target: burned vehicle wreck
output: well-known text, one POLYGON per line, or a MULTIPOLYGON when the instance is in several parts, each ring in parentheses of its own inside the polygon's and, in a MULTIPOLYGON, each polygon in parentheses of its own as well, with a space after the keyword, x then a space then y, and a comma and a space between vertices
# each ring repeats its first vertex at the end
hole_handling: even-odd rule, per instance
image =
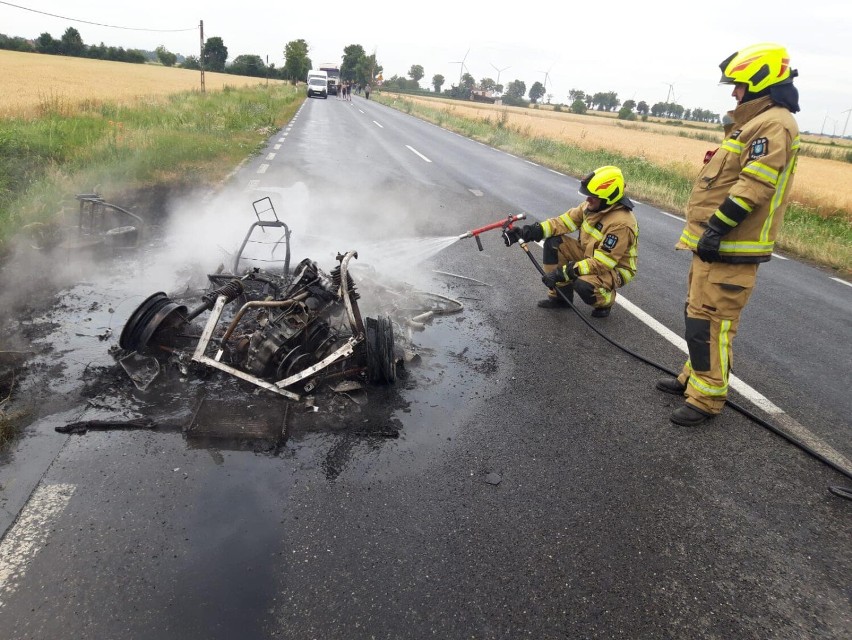
MULTIPOLYGON (((394 326, 407 322, 414 327, 417 318, 392 317, 393 311, 374 317, 363 317, 359 305, 360 294, 354 280, 350 263, 357 255, 356 250, 337 254, 335 267, 327 273, 308 257, 290 269, 290 229, 277 216, 267 198, 254 203, 257 222, 253 222, 233 260, 232 268, 207 275, 209 285, 196 304, 174 299, 161 290, 147 297, 130 315, 120 335, 120 362, 138 388, 145 389, 163 365, 175 364, 184 372, 216 369, 295 402, 301 400, 322 382, 349 379, 377 385, 391 385, 397 380, 397 367, 403 362, 403 348, 395 343, 394 326), (253 259, 243 256, 247 244, 267 244, 276 268, 240 267, 253 259), (255 240, 260 235, 281 234, 276 239, 264 242, 255 240)), ((437 312, 458 311, 461 307, 443 304, 440 309, 407 310, 420 316, 421 321, 437 312)))

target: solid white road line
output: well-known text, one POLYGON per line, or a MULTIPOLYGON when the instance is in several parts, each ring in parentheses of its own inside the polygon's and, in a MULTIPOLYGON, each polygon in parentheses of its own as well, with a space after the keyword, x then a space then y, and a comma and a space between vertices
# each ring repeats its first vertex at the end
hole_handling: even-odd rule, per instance
POLYGON ((381 124, 374 120, 373 123, 380 128, 384 128, 381 124))
POLYGON ((852 288, 852 283, 846 281, 838 278, 832 277, 831 280, 838 282, 847 286, 851 286, 852 288))
MULTIPOLYGON (((852 473, 852 463, 842 454, 820 440, 818 437, 755 389, 732 374, 729 379, 729 385, 754 405, 771 415, 788 434, 792 435, 837 465, 852 473)), ((622 306, 630 313, 684 353, 688 355, 686 341, 620 294, 616 299, 616 303, 622 306)))
POLYGON ((426 162, 431 163, 432 161, 409 145, 405 145, 408 149, 414 153, 426 162))
POLYGON ((28 564, 46 544, 54 524, 71 499, 75 489, 74 485, 64 484, 45 484, 38 487, 33 493, 13 525, 0 544, 0 609, 5 606, 8 599, 15 591, 25 575, 28 564))

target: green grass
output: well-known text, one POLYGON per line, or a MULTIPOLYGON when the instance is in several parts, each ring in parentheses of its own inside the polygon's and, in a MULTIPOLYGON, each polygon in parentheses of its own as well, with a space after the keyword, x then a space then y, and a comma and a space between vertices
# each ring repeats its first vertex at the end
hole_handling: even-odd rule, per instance
MULTIPOLYGON (((620 166, 626 175, 630 175, 629 192, 638 199, 655 205, 665 210, 683 215, 692 187, 687 171, 679 172, 676 167, 662 167, 635 156, 628 156, 604 149, 590 151, 550 139, 530 135, 528 131, 507 126, 505 118, 494 121, 488 118, 466 118, 452 114, 452 108, 423 106, 397 96, 376 93, 376 100, 387 105, 489 145, 579 178, 596 167, 611 164, 620 166)), ((852 225, 842 211, 830 213, 809 209, 797 203, 789 203, 784 224, 776 245, 781 251, 836 270, 846 276, 852 275, 852 225)))
POLYGON ((273 131, 289 121, 304 98, 304 93, 293 86, 282 85, 267 88, 258 87, 210 93, 188 92, 133 106, 110 104, 91 105, 68 117, 65 105, 46 105, 41 114, 34 119, 7 119, 0 122, 0 249, 24 224, 51 219, 76 193, 91 192, 96 184, 103 195, 158 183, 181 185, 212 184, 223 178, 238 163, 259 149, 273 131))

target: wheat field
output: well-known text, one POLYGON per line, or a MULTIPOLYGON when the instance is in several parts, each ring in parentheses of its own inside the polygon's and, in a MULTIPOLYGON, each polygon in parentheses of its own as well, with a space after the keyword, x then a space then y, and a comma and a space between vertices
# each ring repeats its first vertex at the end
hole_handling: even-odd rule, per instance
MULTIPOLYGON (((200 89, 200 72, 149 64, 136 64, 0 50, 0 118, 20 117, 25 118, 40 116, 44 111, 73 113, 78 107, 107 102, 123 104, 135 102, 141 99, 200 89)), ((266 79, 205 72, 205 85, 207 91, 220 91, 226 86, 237 87, 265 84, 266 79)), ((269 84, 285 82, 280 80, 269 80, 269 84)))
MULTIPOLYGON (((436 98, 422 98, 406 95, 403 99, 434 108, 441 108, 451 115, 472 119, 489 120, 495 124, 502 120, 507 127, 530 135, 553 139, 588 150, 605 149, 627 156, 641 157, 657 165, 672 168, 682 174, 694 177, 700 169, 705 152, 718 147, 718 143, 681 136, 669 126, 663 124, 627 122, 613 118, 594 117, 550 110, 500 106, 436 98)), ((838 211, 842 211, 847 219, 852 220, 852 164, 840 161, 800 156, 791 194, 791 199, 830 215, 838 211)), ((715 132, 721 142, 721 130, 709 128, 705 135, 715 132)))

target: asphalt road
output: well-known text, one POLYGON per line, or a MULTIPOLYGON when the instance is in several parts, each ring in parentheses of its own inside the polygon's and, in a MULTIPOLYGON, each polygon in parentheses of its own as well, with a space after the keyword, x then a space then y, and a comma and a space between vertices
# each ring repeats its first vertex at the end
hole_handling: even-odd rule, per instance
MULTIPOLYGON (((401 426, 401 438, 376 443, 334 429, 295 431, 279 456, 195 446, 176 432, 109 432, 67 437, 52 432, 73 413, 44 415, 0 468, 8 530, 0 546, 0 638, 848 638, 852 632, 852 503, 828 492, 829 485, 852 485, 837 472, 729 408, 701 429, 676 428, 667 419, 678 400, 653 389, 660 372, 607 342, 570 311, 550 312, 534 306, 545 291, 528 257, 517 247, 505 248, 497 233, 483 236, 484 252, 465 239, 420 262, 427 238, 453 236, 516 212, 544 219, 578 203, 577 181, 355 96, 352 101, 308 99, 290 126, 270 138, 268 148, 235 171, 227 188, 192 212, 197 248, 235 243, 253 216, 251 202, 268 195, 292 230, 295 258, 358 249, 359 259, 419 287, 465 301, 464 313, 438 319, 416 336, 424 366, 412 369, 388 418, 401 426), (211 229, 228 237, 208 240, 211 229)), ((735 343, 736 375, 748 387, 734 399, 802 434, 840 464, 852 457, 850 376, 852 289, 818 268, 778 258, 763 267, 735 343)), ((679 336, 689 256, 673 250, 682 223, 661 211, 639 204, 640 270, 611 317, 594 323, 605 335, 667 368, 678 369, 686 356, 664 331, 679 336)), ((102 284, 79 296, 81 309, 110 287, 102 284)), ((144 286, 156 290, 158 271, 147 269, 144 286)), ((103 278, 129 279, 134 273, 109 273, 103 278)))

